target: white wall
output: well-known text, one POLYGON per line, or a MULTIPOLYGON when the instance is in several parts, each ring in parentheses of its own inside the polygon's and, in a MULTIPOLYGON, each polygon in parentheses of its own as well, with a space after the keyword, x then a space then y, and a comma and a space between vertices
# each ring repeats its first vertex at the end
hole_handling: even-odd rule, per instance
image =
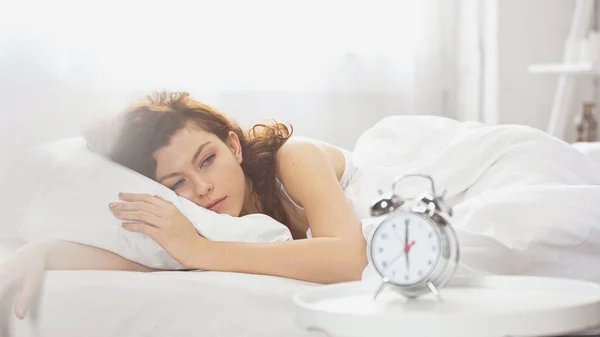
POLYGON ((484 53, 486 62, 485 81, 488 85, 484 89, 487 102, 484 114, 493 115, 497 111, 494 122, 505 124, 522 124, 546 130, 557 81, 557 77, 553 75, 533 75, 526 70, 531 63, 562 62, 564 42, 568 34, 575 2, 574 0, 485 0, 487 9, 485 13, 486 27, 485 39, 493 45, 487 45, 484 53))
MULTIPOLYGON (((36 49, 36 43, 11 44, 10 52, 0 54, 0 151, 0 172, 11 166, 15 156, 26 150, 32 145, 65 137, 78 136, 85 125, 97 117, 118 112, 133 102, 143 99, 153 89, 185 90, 190 92, 192 97, 207 103, 239 121, 243 128, 270 118, 293 124, 296 135, 317 138, 351 150, 359 135, 382 118, 389 115, 410 113, 410 92, 381 87, 386 78, 380 72, 392 77, 391 68, 372 66, 384 64, 373 60, 366 66, 348 55, 348 62, 333 69, 339 71, 331 77, 344 84, 365 83, 374 90, 354 89, 331 91, 265 90, 224 90, 213 92, 195 89, 192 85, 184 86, 149 87, 145 90, 139 87, 125 88, 107 85, 98 79, 98 74, 85 67, 81 67, 62 77, 51 62, 54 54, 36 49), (356 69, 360 70, 367 67, 354 77, 350 77, 356 69)), ((392 74, 396 78, 411 78, 402 74, 392 74)))
POLYGON ((456 22, 457 27, 456 44, 456 66, 459 76, 456 77, 456 88, 457 92, 456 109, 456 115, 459 120, 480 121, 482 111, 482 76, 483 72, 482 65, 483 60, 481 46, 482 39, 480 38, 481 24, 482 21, 480 15, 482 5, 482 1, 476 0, 458 0, 458 16, 456 22))
POLYGON ((296 134, 321 139, 351 150, 357 138, 366 129, 385 116, 397 114, 439 114, 452 117, 454 96, 453 35, 454 2, 445 0, 402 1, 398 2, 363 0, 355 2, 301 2, 279 5, 280 11, 265 12, 255 4, 247 6, 248 12, 232 11, 228 5, 213 1, 184 1, 188 4, 207 11, 210 21, 194 22, 196 10, 181 11, 179 7, 145 6, 114 0, 108 1, 116 10, 102 1, 80 2, 62 1, 40 2, 37 11, 18 1, 11 3, 10 11, 0 11, 0 157, 0 171, 11 163, 12 157, 31 145, 64 137, 76 136, 85 124, 96 117, 116 112, 153 89, 184 90, 240 121, 243 126, 271 117, 294 124, 296 134), (221 17, 238 24, 212 32, 221 17), (154 48, 156 41, 169 41, 166 47, 154 48), (361 25, 355 24, 357 16, 361 16, 361 25), (77 11, 77 16, 64 14, 77 11), (152 22, 167 22, 161 26, 152 22))

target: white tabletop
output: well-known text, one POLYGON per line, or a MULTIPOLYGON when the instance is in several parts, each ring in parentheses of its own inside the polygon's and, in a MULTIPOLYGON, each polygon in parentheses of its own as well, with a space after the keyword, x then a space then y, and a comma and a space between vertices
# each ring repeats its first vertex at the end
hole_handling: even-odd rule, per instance
POLYGON ((445 288, 441 290, 442 302, 430 294, 415 300, 408 300, 390 289, 384 290, 374 301, 373 296, 379 283, 375 280, 343 283, 315 288, 293 296, 297 308, 296 322, 304 329, 323 331, 334 337, 383 337, 388 336, 433 337, 440 336, 448 337, 553 336, 562 335, 591 328, 600 325, 600 285, 588 282, 561 279, 511 276, 487 276, 474 278, 456 278, 445 288))

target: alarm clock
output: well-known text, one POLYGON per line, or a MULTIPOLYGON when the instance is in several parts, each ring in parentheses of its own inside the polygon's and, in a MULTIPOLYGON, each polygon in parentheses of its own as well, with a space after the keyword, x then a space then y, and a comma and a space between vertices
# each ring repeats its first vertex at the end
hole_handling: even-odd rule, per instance
POLYGON ((408 298, 415 298, 430 292, 440 299, 440 289, 444 287, 454 274, 459 261, 459 243, 450 222, 452 211, 444 202, 444 192, 440 196, 436 193, 434 181, 430 176, 418 174, 406 174, 393 181, 391 192, 382 195, 371 205, 371 216, 383 218, 370 233, 367 243, 368 259, 382 282, 380 287, 375 291, 374 299, 386 285, 408 298), (431 191, 425 191, 412 199, 405 200, 395 192, 396 184, 406 177, 423 177, 431 182, 431 191))

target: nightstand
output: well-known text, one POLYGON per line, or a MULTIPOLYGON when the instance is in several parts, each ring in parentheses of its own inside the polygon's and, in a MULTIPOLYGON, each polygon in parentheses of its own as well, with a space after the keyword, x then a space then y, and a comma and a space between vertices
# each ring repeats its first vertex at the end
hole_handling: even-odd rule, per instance
POLYGON ((600 326, 600 284, 566 279, 516 276, 483 276, 453 279, 447 287, 441 290, 442 302, 430 294, 418 299, 408 300, 390 289, 385 290, 374 301, 373 296, 378 285, 378 280, 350 282, 323 286, 295 295, 293 299, 297 309, 295 320, 297 325, 306 330, 320 331, 335 337, 493 337, 516 336, 563 336, 600 326))

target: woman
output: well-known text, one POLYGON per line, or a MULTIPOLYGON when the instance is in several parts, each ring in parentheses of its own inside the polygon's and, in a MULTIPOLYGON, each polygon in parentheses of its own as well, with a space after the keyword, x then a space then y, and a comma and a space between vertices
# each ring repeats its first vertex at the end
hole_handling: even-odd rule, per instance
MULTIPOLYGON (((207 106, 190 98, 187 93, 163 93, 150 96, 147 101, 133 106, 123 113, 93 125, 84 134, 91 148, 117 162, 157 181, 198 205, 218 213, 239 216, 255 213, 264 213, 285 224, 293 235, 294 241, 259 244, 209 241, 197 234, 190 221, 168 202, 156 196, 126 193, 106 207, 122 222, 125 229, 150 236, 186 268, 271 275, 321 283, 333 283, 359 279, 367 263, 366 246, 359 221, 343 192, 352 173, 350 154, 329 144, 290 136, 293 132, 281 123, 255 125, 246 133, 233 121, 207 106)), ((150 269, 106 251, 88 246, 65 242, 31 243, 23 248, 0 269, 4 283, 0 285, 0 294, 15 284, 20 290, 15 309, 18 317, 23 318, 45 269, 90 269, 152 271, 150 269)))

